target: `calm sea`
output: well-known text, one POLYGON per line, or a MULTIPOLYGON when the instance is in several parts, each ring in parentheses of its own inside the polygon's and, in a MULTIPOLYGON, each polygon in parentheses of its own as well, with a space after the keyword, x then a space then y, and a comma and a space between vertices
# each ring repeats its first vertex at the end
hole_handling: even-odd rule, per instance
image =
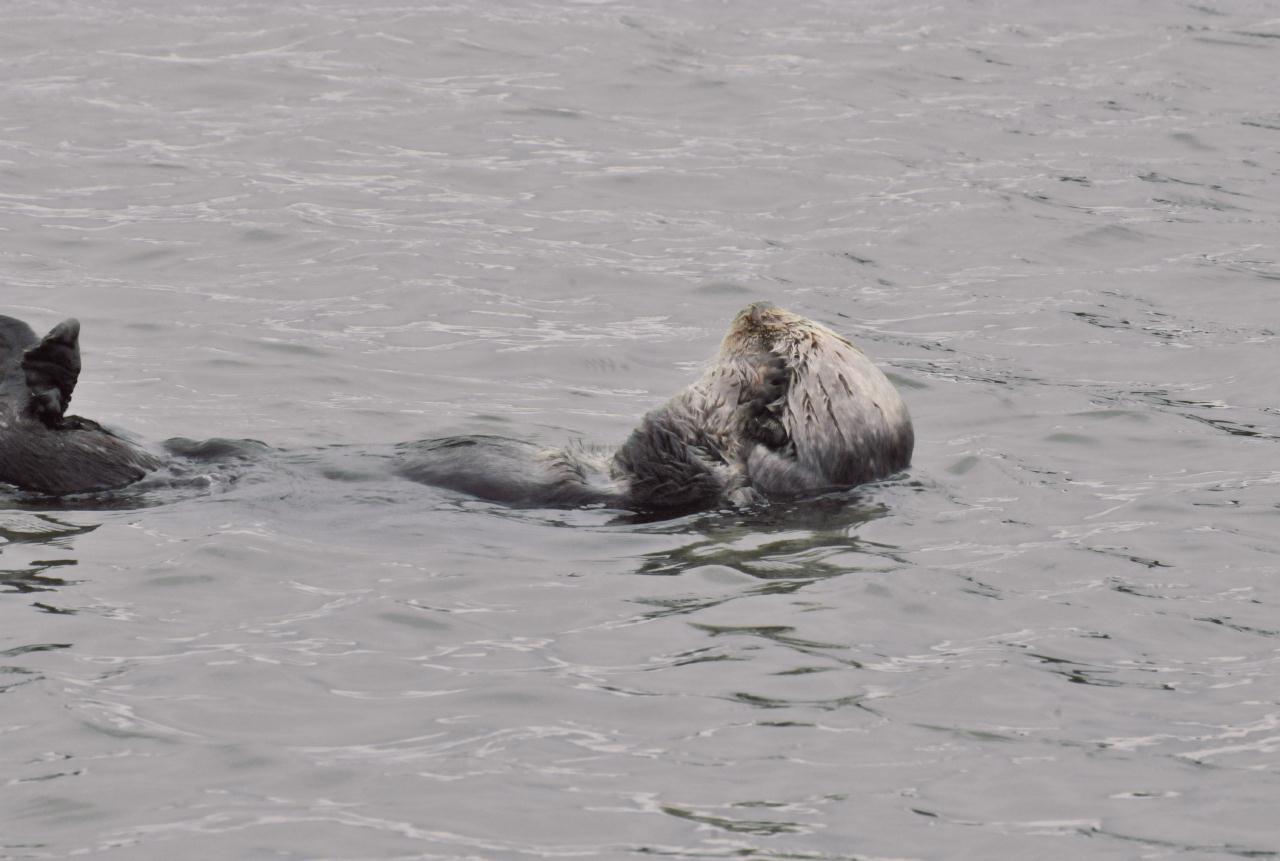
POLYGON ((171 437, 254 437, 289 452, 277 461, 183 489, 52 507, 0 496, 0 858, 7 859, 905 859, 1216 859, 1280 857, 1280 100, 1280 5, 1258 1, 722 2, 208 2, 13 0, 0 7, 0 310, 45 331, 69 315, 82 320, 84 366, 74 410, 156 442, 171 437), (736 309, 766 298, 848 333, 892 375, 916 418, 916 463, 904 477, 832 500, 631 525, 598 511, 515 511, 385 477, 367 466, 391 443, 459 431, 616 444, 647 410, 696 377, 736 309))

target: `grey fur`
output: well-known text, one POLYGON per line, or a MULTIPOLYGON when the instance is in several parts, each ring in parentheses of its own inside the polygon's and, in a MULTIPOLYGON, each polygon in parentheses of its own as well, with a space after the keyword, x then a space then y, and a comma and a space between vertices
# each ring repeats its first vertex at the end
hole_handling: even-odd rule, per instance
POLYGON ((402 446, 397 470, 408 478, 515 505, 571 506, 595 503, 643 511, 675 511, 803 496, 884 478, 908 467, 915 439, 907 408, 888 379, 856 346, 824 326, 767 303, 755 303, 736 315, 715 361, 702 378, 647 415, 610 460, 587 450, 551 450, 499 437, 453 437, 402 446))

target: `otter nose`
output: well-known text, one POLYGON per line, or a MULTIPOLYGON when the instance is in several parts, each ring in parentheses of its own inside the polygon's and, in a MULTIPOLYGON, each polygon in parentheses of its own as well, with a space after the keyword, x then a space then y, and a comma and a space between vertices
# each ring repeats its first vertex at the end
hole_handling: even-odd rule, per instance
POLYGON ((757 322, 763 314, 776 310, 777 306, 768 301, 758 301, 749 305, 746 310, 749 317, 753 322, 757 322))

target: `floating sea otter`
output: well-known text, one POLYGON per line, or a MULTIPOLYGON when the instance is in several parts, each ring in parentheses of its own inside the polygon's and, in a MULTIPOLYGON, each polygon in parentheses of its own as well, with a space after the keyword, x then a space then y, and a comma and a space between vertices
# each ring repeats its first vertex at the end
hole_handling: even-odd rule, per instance
MULTIPOLYGON (((598 452, 583 448, 547 449, 526 442, 490 436, 462 436, 408 443, 398 447, 393 470, 405 478, 513 505, 549 507, 592 505, 662 513, 804 496, 884 478, 909 466, 914 438, 908 411, 891 383, 857 347, 820 324, 761 301, 741 311, 734 320, 714 364, 701 379, 649 414, 617 452, 598 452)), ((0 315, 0 481, 40 493, 63 494, 115 489, 136 481, 163 462, 88 419, 64 415, 80 371, 77 321, 66 320, 42 340, 23 322, 0 315)), ((174 455, 195 456, 210 445, 175 439, 166 445, 174 455)), ((251 449, 223 440, 240 454, 251 449)))
POLYGON ((92 421, 65 414, 80 372, 79 323, 72 318, 59 324, 41 340, 26 323, 9 317, 0 316, 0 481, 27 490, 54 495, 116 489, 136 481, 161 464, 159 460, 92 421))
POLYGON ((581 449, 548 449, 500 437, 470 436, 431 440, 401 445, 397 472, 411 479, 511 504, 539 506, 603 505, 652 512, 675 512, 725 504, 741 505, 760 500, 793 498, 852 486, 889 476, 909 466, 915 438, 908 412, 894 386, 860 349, 824 326, 764 301, 748 306, 733 320, 716 360, 702 378, 644 417, 621 448, 612 454, 581 449))

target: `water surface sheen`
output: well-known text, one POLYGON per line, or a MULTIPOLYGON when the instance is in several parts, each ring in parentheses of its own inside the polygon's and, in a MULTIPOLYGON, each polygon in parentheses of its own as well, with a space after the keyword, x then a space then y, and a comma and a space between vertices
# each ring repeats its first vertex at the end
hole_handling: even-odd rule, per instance
POLYGON ((85 367, 74 410, 148 438, 260 438, 293 454, 238 474, 216 468, 184 488, 60 504, 3 496, 0 512, 0 858, 330 859, 713 858, 786 859, 1270 858, 1280 856, 1280 565, 1277 350, 1280 9, 1266 2, 761 2, 208 3, 13 1, 0 34, 0 309, 44 331, 68 315, 82 319, 85 367), (892 373, 917 421, 916 465, 900 480, 820 502, 651 523, 616 522, 603 511, 514 511, 385 477, 375 466, 390 443, 454 431, 617 443, 640 414, 693 378, 736 309, 764 297, 849 333, 892 373))

